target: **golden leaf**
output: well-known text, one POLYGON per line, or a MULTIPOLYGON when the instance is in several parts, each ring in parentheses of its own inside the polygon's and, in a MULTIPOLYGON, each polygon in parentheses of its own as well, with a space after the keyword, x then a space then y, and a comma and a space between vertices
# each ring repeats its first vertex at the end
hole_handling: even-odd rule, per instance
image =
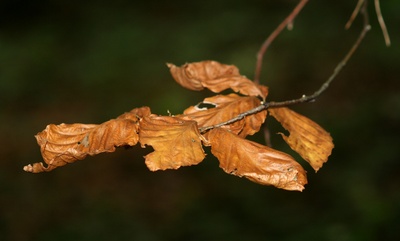
MULTIPOLYGON (((230 94, 228 95, 218 95, 204 99, 203 103, 217 106, 214 108, 199 108, 196 106, 192 106, 185 110, 182 118, 194 120, 198 123, 199 128, 218 124, 229 120, 244 112, 259 106, 261 103, 259 99, 255 97, 245 97, 234 94, 230 94)), ((244 138, 248 135, 252 135, 258 131, 265 120, 267 112, 265 110, 255 114, 247 116, 243 119, 224 127, 244 138)))
POLYGON ((202 146, 202 141, 206 141, 203 136, 199 134, 197 123, 193 121, 184 120, 177 117, 151 115, 140 120, 140 129, 139 133, 141 146, 150 145, 154 148, 154 152, 146 155, 146 166, 152 171, 170 169, 177 169, 182 166, 186 166, 195 165, 201 162, 205 156, 202 146))
POLYGON ((264 100, 268 93, 268 88, 265 86, 259 85, 241 75, 237 67, 233 65, 227 65, 214 61, 200 61, 202 62, 189 63, 179 67, 169 63, 167 64, 174 79, 181 85, 186 88, 193 90, 200 90, 207 88, 216 93, 218 93, 229 88, 233 89, 235 92, 239 92, 245 95, 254 96, 261 96, 264 100))
POLYGON ((311 120, 285 107, 273 108, 269 109, 269 113, 280 122, 285 129, 289 131, 290 135, 288 137, 281 133, 282 136, 291 148, 298 153, 312 166, 315 171, 318 171, 327 160, 331 153, 334 146, 331 135, 317 124, 311 120))
POLYGON ((209 131, 208 140, 211 145, 211 151, 213 155, 217 157, 220 163, 220 167, 227 173, 241 177, 243 176, 254 182, 265 185, 272 185, 279 188, 290 190, 302 191, 307 181, 305 172, 301 165, 294 160, 291 156, 268 147, 242 138, 226 130, 219 128, 209 131))

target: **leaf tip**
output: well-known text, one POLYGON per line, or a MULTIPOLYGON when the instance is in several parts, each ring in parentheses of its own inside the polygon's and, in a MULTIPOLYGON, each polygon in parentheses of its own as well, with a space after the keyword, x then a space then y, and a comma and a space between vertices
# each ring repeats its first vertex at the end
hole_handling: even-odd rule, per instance
POLYGON ((23 170, 26 172, 33 172, 33 166, 30 164, 25 166, 24 165, 23 170))
POLYGON ((38 163, 30 164, 23 167, 23 170, 26 172, 34 173, 47 172, 52 170, 56 167, 55 166, 51 166, 45 167, 42 162, 40 162, 38 163))
POLYGON ((167 62, 166 64, 168 68, 176 67, 175 66, 175 65, 171 63, 169 63, 167 62))

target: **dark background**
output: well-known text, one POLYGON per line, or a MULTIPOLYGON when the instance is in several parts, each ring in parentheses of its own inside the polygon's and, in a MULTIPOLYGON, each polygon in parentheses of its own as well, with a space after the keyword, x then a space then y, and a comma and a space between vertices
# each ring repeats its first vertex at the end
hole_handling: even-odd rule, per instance
MULTIPOLYGON (((177 64, 211 59, 238 66, 242 74, 253 78, 256 54, 262 42, 294 7, 297 1, 235 1, 231 0, 179 1, 54 1, 2 0, 0 4, 0 155, 0 240, 259 240, 400 240, 400 170, 399 131, 400 109, 399 76, 400 6, 396 0, 381 1, 381 6, 392 40, 392 47, 386 47, 377 21, 372 1, 369 7, 372 29, 354 56, 330 87, 316 102, 292 107, 315 121, 331 132, 336 146, 329 160, 317 174, 295 153, 286 146, 278 135, 272 134, 274 148, 291 153, 308 171, 309 183, 303 192, 291 192, 256 184, 245 179, 225 174, 211 154, 200 165, 168 171, 150 172, 145 166, 143 156, 150 152, 151 148, 143 149, 138 146, 127 150, 120 148, 114 153, 98 155, 55 170, 49 173, 32 174, 21 171, 24 165, 42 160, 34 135, 51 123, 101 123, 139 106, 148 106, 157 114, 177 113, 211 95, 209 91, 195 92, 184 89, 173 81, 165 64, 169 62, 177 64)), ((357 19, 349 31, 343 29, 357 1, 310 1, 295 22, 294 29, 282 33, 266 53, 261 82, 270 87, 269 100, 285 100, 312 93, 325 81, 355 40, 362 26, 361 18, 357 19)), ((283 130, 271 118, 266 121, 273 133, 283 130)), ((263 136, 258 134, 250 138, 263 144, 263 136)))

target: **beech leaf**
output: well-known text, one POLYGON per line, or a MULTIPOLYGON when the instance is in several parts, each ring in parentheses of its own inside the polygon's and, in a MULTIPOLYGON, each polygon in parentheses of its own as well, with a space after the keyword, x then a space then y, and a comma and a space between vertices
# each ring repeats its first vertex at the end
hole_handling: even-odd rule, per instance
POLYGON ((221 128, 217 128, 209 131, 208 140, 211 145, 211 151, 213 155, 217 157, 220 163, 220 167, 227 173, 241 177, 245 177, 254 182, 265 185, 272 185, 278 188, 289 190, 302 191, 307 182, 306 173, 299 163, 296 162, 290 155, 242 138, 221 128))
MULTIPOLYGON (((218 95, 204 99, 202 103, 215 105, 215 108, 200 108, 197 106, 192 106, 185 110, 182 118, 194 120, 198 123, 199 128, 218 124, 229 120, 244 112, 259 106, 261 102, 257 97, 243 97, 233 93, 228 95, 218 95)), ((248 135, 252 135, 257 132, 258 132, 261 126, 265 122, 267 111, 265 110, 255 114, 247 116, 243 119, 235 122, 225 127, 235 134, 239 134, 242 138, 248 135)))
POLYGON ((141 118, 146 117, 144 116, 149 116, 151 113, 150 108, 146 106, 138 108, 136 108, 132 109, 132 110, 121 115, 116 118, 119 119, 128 119, 132 120, 136 122, 137 121, 141 118))
POLYGON ((332 138, 329 133, 325 131, 322 127, 306 117, 295 112, 286 107, 281 107, 279 108, 273 108, 269 109, 269 113, 282 124, 285 129, 289 131, 290 135, 286 137, 284 134, 280 133, 283 138, 293 150, 300 154, 312 167, 317 172, 328 159, 334 146, 332 138))
POLYGON ((124 119, 114 119, 100 125, 86 124, 64 124, 57 125, 51 124, 47 126, 45 130, 39 133, 35 136, 40 147, 43 158, 48 165, 46 168, 42 163, 34 163, 33 166, 29 165, 24 167, 25 171, 37 173, 37 172, 50 171, 58 167, 83 159, 88 155, 95 155, 102 152, 111 152, 115 151, 115 146, 129 145, 132 146, 136 144, 138 140, 137 127, 136 123, 130 120, 124 119))
POLYGON ((39 172, 50 171, 58 167, 83 159, 88 155, 95 155, 104 152, 114 152, 116 147, 125 145, 132 146, 137 144, 139 137, 137 133, 138 129, 138 118, 144 115, 149 115, 151 110, 147 107, 135 108, 131 111, 122 115, 116 119, 111 120, 99 125, 93 124, 63 124, 57 125, 51 124, 47 126, 45 130, 39 133, 35 137, 40 147, 41 153, 47 167, 42 162, 25 166, 24 170, 28 172, 38 173, 39 172))
POLYGON ((200 90, 207 88, 215 93, 218 93, 229 88, 244 95, 255 96, 261 96, 264 100, 268 93, 268 88, 265 86, 259 85, 243 76, 239 72, 238 68, 233 65, 227 65, 214 61, 200 61, 202 62, 189 63, 179 67, 169 63, 167 64, 174 79, 181 85, 186 88, 193 90, 200 90))
POLYGON ((181 118, 170 116, 161 116, 151 115, 140 120, 140 130, 139 134, 142 147, 146 145, 151 145, 155 151, 145 156, 145 162, 148 168, 152 171, 170 169, 177 169, 182 166, 186 166, 195 165, 201 162, 205 156, 202 146, 202 141, 207 142, 199 132, 197 124, 195 121, 181 119, 181 118))

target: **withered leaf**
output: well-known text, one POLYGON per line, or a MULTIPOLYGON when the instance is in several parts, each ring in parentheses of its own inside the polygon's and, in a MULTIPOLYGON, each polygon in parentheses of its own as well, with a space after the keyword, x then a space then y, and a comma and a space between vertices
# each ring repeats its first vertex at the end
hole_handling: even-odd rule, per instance
POLYGON ((136 122, 128 119, 115 119, 106 122, 100 125, 88 124, 63 124, 57 125, 51 124, 47 126, 45 130, 39 133, 35 136, 40 147, 42 156, 47 166, 46 168, 42 162, 25 166, 24 171, 36 173, 46 171, 50 171, 58 167, 83 159, 88 155, 95 155, 104 152, 111 152, 115 151, 115 147, 126 145, 132 146, 138 143, 138 136, 137 132, 138 126, 136 122))
MULTIPOLYGON (((195 120, 200 128, 203 127, 215 125, 229 120, 244 112, 254 108, 260 105, 261 101, 255 97, 245 97, 234 94, 230 94, 228 95, 218 95, 204 99, 203 103, 215 105, 215 108, 200 108, 196 106, 192 106, 185 110, 182 116, 183 118, 188 119, 195 120)), ((258 132, 266 117, 267 111, 265 110, 256 114, 250 115, 225 127, 235 134, 239 134, 242 138, 248 135, 252 135, 257 132, 258 132)))
POLYGON ((290 135, 288 137, 281 133, 281 134, 284 139, 292 149, 298 153, 312 166, 315 171, 318 171, 327 160, 331 153, 334 146, 332 138, 328 132, 327 132, 320 126, 311 120, 293 111, 286 107, 282 107, 280 108, 273 108, 269 109, 269 113, 282 124, 285 129, 289 131, 290 135))
POLYGON ((140 120, 140 130, 139 134, 142 147, 145 145, 151 145, 155 151, 145 156, 145 162, 148 168, 152 171, 170 169, 177 169, 182 166, 186 166, 195 165, 201 162, 205 156, 202 146, 202 141, 206 141, 202 135, 200 135, 196 121, 185 120, 177 117, 169 116, 161 116, 151 115, 140 120))
POLYGON ((243 176, 254 182, 265 185, 272 185, 278 188, 289 190, 302 191, 307 182, 306 173, 299 163, 298 163, 289 155, 260 144, 244 139, 221 128, 217 128, 209 131, 208 140, 211 145, 211 151, 213 155, 217 157, 220 163, 220 167, 227 173, 241 177, 243 176))
POLYGON ((47 126, 45 130, 39 133, 35 136, 40 147, 42 156, 47 166, 46 168, 43 163, 36 163, 24 167, 25 171, 35 173, 54 170, 57 167, 63 166, 69 163, 84 159, 88 155, 95 155, 104 152, 111 152, 115 151, 115 147, 127 145, 132 146, 137 144, 139 137, 137 133, 138 129, 138 122, 140 118, 150 115, 150 111, 149 107, 136 108, 120 116, 116 119, 111 120, 99 125, 93 124, 64 124, 57 125, 51 124, 47 126))
POLYGON ((229 88, 244 95, 255 96, 261 96, 264 100, 268 93, 268 88, 265 86, 259 85, 241 75, 237 67, 232 65, 227 65, 214 61, 200 61, 202 62, 189 63, 179 67, 169 63, 167 64, 174 79, 181 85, 186 88, 193 90, 200 90, 207 88, 216 93, 218 93, 229 88))
POLYGON ((134 121, 138 121, 141 117, 142 118, 146 116, 149 116, 151 113, 150 108, 146 106, 142 106, 144 107, 136 108, 132 109, 132 110, 121 115, 116 118, 119 119, 129 119, 134 121))

